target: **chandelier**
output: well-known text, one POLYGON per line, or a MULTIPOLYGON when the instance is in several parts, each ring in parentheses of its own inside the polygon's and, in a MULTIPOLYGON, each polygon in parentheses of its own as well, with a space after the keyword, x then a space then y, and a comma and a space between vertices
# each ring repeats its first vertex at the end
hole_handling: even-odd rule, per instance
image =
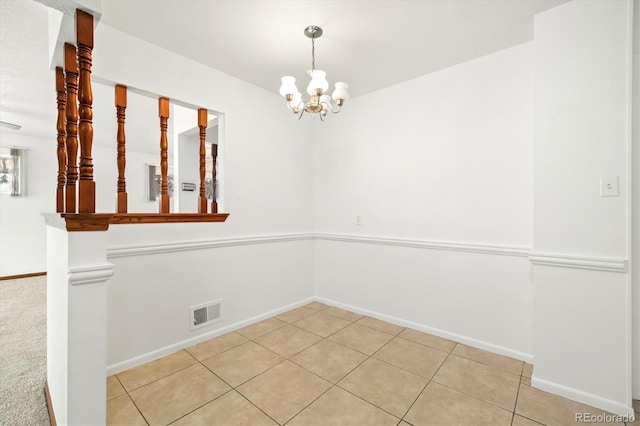
POLYGON ((331 96, 326 93, 329 87, 325 71, 315 68, 315 39, 320 37, 323 33, 322 29, 317 26, 309 26, 304 30, 304 34, 311 39, 312 45, 312 67, 307 72, 311 80, 307 88, 307 92, 309 96, 308 100, 303 98, 296 85, 294 76, 286 76, 281 78, 282 83, 279 93, 285 98, 288 108, 300 119, 304 112, 319 116, 323 122, 328 112, 336 113, 340 112, 341 108, 349 98, 348 87, 347 83, 343 82, 336 82, 334 91, 331 96))

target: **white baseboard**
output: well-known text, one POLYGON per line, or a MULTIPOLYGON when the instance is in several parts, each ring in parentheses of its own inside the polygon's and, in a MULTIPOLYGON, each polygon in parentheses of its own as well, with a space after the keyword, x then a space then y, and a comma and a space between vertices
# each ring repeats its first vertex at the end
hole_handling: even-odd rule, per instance
POLYGON ((599 396, 562 385, 538 378, 534 374, 531 380, 531 386, 569 399, 601 409, 620 416, 633 416, 634 412, 633 408, 616 401, 604 398, 599 396))
POLYGON ((527 362, 528 363, 533 363, 533 355, 483 341, 421 324, 399 318, 360 308, 321 297, 316 296, 315 300, 329 305, 341 308, 391 323, 397 325, 413 329, 438 336, 474 347, 527 362))
POLYGON ((314 301, 315 297, 310 297, 299 301, 265 313, 214 330, 158 349, 111 365, 107 365, 107 376, 109 376, 176 352, 185 348, 236 330, 279 314, 314 301))

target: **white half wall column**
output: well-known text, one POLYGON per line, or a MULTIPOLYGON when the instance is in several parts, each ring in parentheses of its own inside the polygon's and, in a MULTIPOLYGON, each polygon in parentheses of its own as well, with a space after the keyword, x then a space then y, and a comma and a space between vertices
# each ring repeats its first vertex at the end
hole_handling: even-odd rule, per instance
POLYGON ((533 267, 533 328, 534 368, 532 386, 621 415, 632 416, 631 384, 632 324, 631 266, 631 160, 632 2, 628 0, 611 1, 594 0, 569 2, 536 15, 534 21, 534 228, 533 249, 529 257, 533 267), (605 184, 608 180, 619 183, 616 194, 607 193, 605 184))
POLYGON ((107 341, 106 337, 107 309, 106 285, 114 270, 113 265, 106 261, 106 231, 68 232, 64 221, 58 214, 46 214, 47 230, 47 382, 53 410, 57 424, 74 425, 106 424, 106 367, 107 341))

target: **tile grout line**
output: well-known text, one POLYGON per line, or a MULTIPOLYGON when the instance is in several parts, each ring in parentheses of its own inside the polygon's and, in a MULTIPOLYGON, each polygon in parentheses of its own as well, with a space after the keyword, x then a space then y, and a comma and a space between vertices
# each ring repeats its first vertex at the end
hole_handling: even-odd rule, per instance
MULTIPOLYGON (((134 389, 128 390, 126 388, 122 383, 118 376, 119 372, 112 375, 116 376, 121 383, 123 387, 127 393, 133 392, 147 386, 160 380, 168 377, 174 374, 182 371, 200 362, 192 355, 184 349, 180 350, 175 352, 164 357, 157 358, 156 360, 149 361, 149 363, 159 360, 164 358, 178 353, 182 351, 186 352, 189 356, 193 358, 196 362, 178 369, 151 381, 139 386, 134 389)), ((128 369, 123 371, 129 371, 128 369)))
MULTIPOLYGON (((362 397, 339 385, 339 382, 343 380, 358 368, 374 356, 378 352, 389 344, 403 332, 407 328, 403 328, 398 334, 394 335, 368 327, 366 327, 376 331, 390 335, 391 339, 384 344, 370 355, 337 342, 331 341, 336 344, 355 351, 368 357, 354 367, 339 380, 334 385, 334 386, 375 407, 387 413, 393 417, 399 419, 398 424, 402 423, 402 418, 391 412, 362 397)), ((386 364, 403 370, 411 374, 416 374, 386 362, 385 361, 374 358, 375 359, 386 364)), ((351 323, 355 324, 359 319, 351 323)), ((416 376, 423 378, 417 374, 416 376)), ((365 327, 367 326, 362 325, 361 326, 365 327)))
POLYGON ((427 382, 407 409, 401 418, 401 421, 404 421, 410 424, 413 424, 406 420, 405 418, 409 412, 413 407, 417 401, 424 392, 429 384, 433 381, 433 379, 437 374, 442 367, 447 361, 450 358, 458 344, 456 341, 456 344, 452 347, 447 356, 439 366, 431 377, 427 382))
POLYGON ((133 398, 129 393, 127 389, 124 386, 117 375, 114 375, 122 387, 125 392, 126 395, 132 403, 140 415, 147 425, 148 426, 150 425, 149 421, 146 418, 136 403, 133 398))
MULTIPOLYGON (((514 403, 514 407, 512 412, 511 425, 512 426, 515 419, 516 413, 516 409, 518 401, 520 388, 522 384, 523 375, 521 374, 516 394, 516 398, 514 403)), ((524 371, 524 365, 523 363, 523 367, 522 371, 524 371)))
POLYGON ((202 408, 212 402, 216 400, 233 391, 235 389, 231 388, 214 398, 191 410, 175 419, 174 419, 167 424, 169 425, 173 424, 181 419, 202 408))
MULTIPOLYGON (((206 402, 200 406, 190 411, 177 419, 173 420, 172 423, 173 423, 186 416, 196 411, 214 401, 230 393, 231 392, 235 392, 254 406, 270 418, 277 424, 279 423, 251 401, 243 394, 236 389, 241 386, 245 383, 285 361, 285 359, 261 373, 257 374, 253 377, 243 382, 239 385, 235 387, 228 382, 223 378, 217 374, 202 362, 205 361, 216 356, 225 352, 224 350, 223 352, 208 358, 202 361, 198 361, 201 365, 228 386, 230 389, 214 398, 206 402)), ((234 347, 229 349, 230 350, 236 348, 252 341, 250 340, 234 347)))

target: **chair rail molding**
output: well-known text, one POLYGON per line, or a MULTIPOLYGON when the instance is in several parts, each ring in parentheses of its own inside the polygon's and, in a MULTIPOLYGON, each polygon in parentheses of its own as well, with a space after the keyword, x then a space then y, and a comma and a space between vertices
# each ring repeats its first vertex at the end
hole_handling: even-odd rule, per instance
POLYGON ((107 258, 115 258, 140 255, 148 255, 152 254, 174 252, 238 246, 298 241, 313 240, 313 234, 303 233, 299 234, 284 234, 256 236, 245 236, 230 238, 173 242, 164 242, 149 244, 112 247, 107 249, 107 258))
POLYGON ((627 259, 621 258, 587 257, 571 254, 552 253, 540 252, 531 252, 529 255, 530 262, 535 265, 593 270, 611 272, 624 273, 628 272, 628 263, 627 259))
POLYGON ((425 249, 454 251, 511 256, 527 257, 531 248, 524 246, 515 246, 494 244, 488 243, 462 242, 409 239, 375 236, 368 236, 345 234, 321 233, 316 233, 313 238, 321 240, 371 244, 388 245, 394 246, 425 249))

